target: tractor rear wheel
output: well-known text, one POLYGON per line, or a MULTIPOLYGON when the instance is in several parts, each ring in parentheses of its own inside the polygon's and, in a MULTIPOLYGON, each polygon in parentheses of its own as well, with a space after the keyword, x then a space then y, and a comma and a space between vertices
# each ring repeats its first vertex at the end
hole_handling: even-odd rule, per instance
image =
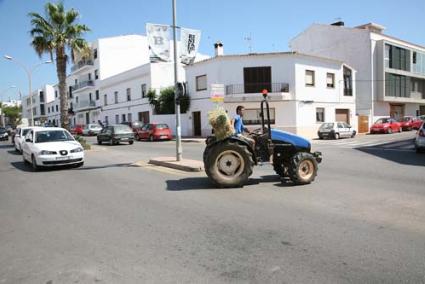
POLYGON ((249 177, 252 173, 252 169, 254 164, 251 152, 248 149, 246 145, 242 145, 235 142, 226 141, 221 143, 218 143, 208 148, 204 153, 204 165, 206 173, 211 181, 218 187, 241 187, 247 182, 249 177))
POLYGON ((311 153, 300 152, 296 154, 291 158, 291 164, 288 169, 289 177, 295 184, 299 185, 308 184, 312 182, 315 178, 317 174, 318 166, 317 162, 315 158, 311 153))

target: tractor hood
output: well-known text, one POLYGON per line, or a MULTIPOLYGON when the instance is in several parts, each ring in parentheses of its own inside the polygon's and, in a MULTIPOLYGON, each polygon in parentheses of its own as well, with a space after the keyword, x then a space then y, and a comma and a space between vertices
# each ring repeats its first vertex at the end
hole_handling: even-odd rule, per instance
POLYGON ((309 150, 311 149, 311 143, 306 139, 300 136, 295 135, 295 134, 280 130, 275 129, 271 129, 271 135, 272 141, 287 143, 292 144, 294 147, 309 150))

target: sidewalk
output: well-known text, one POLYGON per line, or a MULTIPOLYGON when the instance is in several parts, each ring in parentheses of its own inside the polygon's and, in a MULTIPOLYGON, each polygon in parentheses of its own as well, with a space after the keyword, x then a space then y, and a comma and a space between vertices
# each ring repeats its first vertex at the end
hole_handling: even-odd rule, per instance
POLYGON ((203 171, 203 162, 195 160, 192 160, 184 159, 180 161, 176 161, 176 157, 157 157, 149 160, 149 164, 171 168, 184 171, 193 172, 199 172, 203 171))

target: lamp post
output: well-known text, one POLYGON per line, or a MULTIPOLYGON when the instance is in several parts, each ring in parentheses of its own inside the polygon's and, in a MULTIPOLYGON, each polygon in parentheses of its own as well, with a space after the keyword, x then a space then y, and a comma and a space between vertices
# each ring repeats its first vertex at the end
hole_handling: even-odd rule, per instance
MULTIPOLYGON (((5 89, 0 92, 0 98, 1 102, 3 102, 2 95, 3 97, 3 93, 4 93, 8 90, 13 88, 17 88, 16 87, 15 85, 13 85, 9 86, 9 87, 5 89)), ((5 127, 5 115, 4 115, 2 110, 0 107, 0 111, 2 126, 5 127)))
POLYGON ((31 125, 34 126, 34 115, 33 108, 32 89, 32 73, 35 69, 44 64, 49 64, 53 62, 50 60, 43 62, 42 62, 31 67, 27 67, 27 66, 8 55, 4 55, 4 58, 11 61, 15 62, 15 63, 23 68, 27 75, 29 84, 29 92, 28 94, 30 99, 31 117, 31 125))
POLYGON ((178 60, 177 51, 176 28, 176 0, 172 0, 173 16, 173 37, 174 45, 173 43, 174 51, 174 74, 175 92, 175 96, 176 108, 175 106, 176 114, 176 158, 177 162, 182 160, 182 156, 181 133, 181 128, 180 105, 180 98, 179 98, 177 93, 178 83, 178 65, 177 58, 178 60))

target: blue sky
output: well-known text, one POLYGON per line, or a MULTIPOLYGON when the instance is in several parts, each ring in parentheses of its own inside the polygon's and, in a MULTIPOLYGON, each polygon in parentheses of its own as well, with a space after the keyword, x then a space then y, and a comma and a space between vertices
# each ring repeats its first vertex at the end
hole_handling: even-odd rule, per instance
MULTIPOLYGON (((211 55, 213 51, 213 43, 218 40, 223 41, 225 54, 249 52, 248 43, 244 38, 250 35, 253 52, 281 51, 288 50, 288 41, 313 23, 330 23, 340 18, 349 26, 355 26, 369 22, 375 22, 385 26, 387 34, 425 46, 425 0, 411 0, 407 1, 393 0, 380 1, 376 0, 343 1, 339 0, 304 1, 264 0, 177 0, 177 19, 178 25, 202 30, 200 52, 211 55)), ((85 38, 90 41, 97 38, 128 34, 145 34, 145 22, 172 24, 171 0, 64 0, 65 7, 79 9, 81 16, 80 22, 89 26, 92 30, 85 38)), ((0 61, 0 92, 12 85, 16 85, 26 95, 28 87, 28 81, 23 70, 11 62, 3 59, 3 54, 8 54, 28 65, 35 65, 41 61, 30 46, 30 23, 27 14, 32 11, 42 13, 46 0, 0 0, 0 61)), ((33 74, 33 88, 39 87, 45 83, 56 84, 57 79, 54 65, 44 65, 33 74)), ((16 98, 18 94, 17 89, 11 89, 0 94, 0 99, 16 98)))

